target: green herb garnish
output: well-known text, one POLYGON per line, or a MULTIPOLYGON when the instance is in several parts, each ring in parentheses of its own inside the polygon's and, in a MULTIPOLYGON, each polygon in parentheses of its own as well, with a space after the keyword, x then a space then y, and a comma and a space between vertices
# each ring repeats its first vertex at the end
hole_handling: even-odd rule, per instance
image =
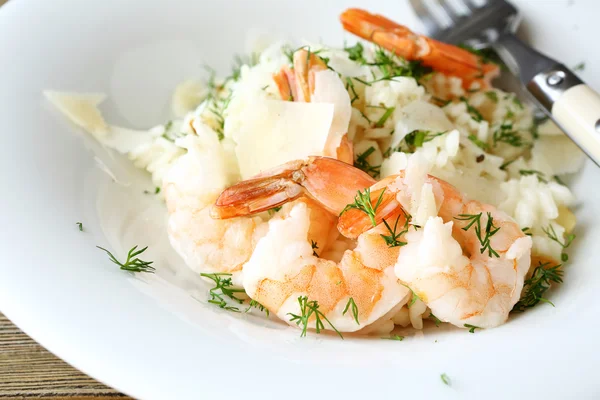
POLYGON ((483 117, 479 111, 474 107, 469 104, 468 100, 464 97, 460 97, 460 100, 464 102, 466 106, 467 110, 467 111, 471 117, 474 121, 479 122, 483 121, 483 117))
MULTIPOLYGON (((574 239, 576 238, 576 234, 567 234, 564 242, 559 239, 557 234, 554 228, 551 223, 547 228, 543 228, 544 233, 552 240, 559 244, 563 249, 563 250, 569 247, 574 239)), ((568 256, 564 251, 561 255, 561 262, 568 262, 568 256)))
POLYGON ((442 373, 440 376, 441 379, 444 384, 448 386, 451 386, 451 381, 447 374, 446 373, 442 373))
POLYGON ((546 291, 550 288, 552 283, 562 283, 563 272, 561 263, 551 267, 547 267, 551 264, 549 262, 543 263, 540 262, 533 272, 530 278, 525 280, 524 285, 523 294, 520 300, 515 305, 512 311, 521 312, 525 311, 525 309, 533 307, 540 302, 544 302, 554 306, 552 302, 543 297, 546 291))
POLYGON ((429 317, 429 318, 433 319, 436 326, 437 327, 439 327, 442 322, 439 318, 437 318, 434 314, 430 312, 429 317))
POLYGON ((119 266, 121 270, 133 272, 137 272, 154 273, 156 269, 150 265, 154 262, 152 261, 144 261, 136 257, 147 250, 147 246, 140 250, 136 250, 138 246, 135 246, 129 250, 125 263, 122 263, 116 259, 116 258, 111 252, 104 248, 99 246, 95 246, 104 251, 108 254, 110 260, 119 266))
POLYGON ((473 226, 475 226, 475 232, 481 246, 480 252, 483 254, 487 249, 489 257, 499 257, 499 255, 491 246, 490 238, 499 231, 499 227, 494 226, 491 213, 487 212, 487 221, 484 232, 482 231, 481 224, 481 219, 482 213, 474 214, 462 214, 454 218, 460 221, 470 221, 466 226, 462 228, 464 231, 468 231, 473 226))
POLYGON ((210 279, 215 283, 215 287, 211 288, 209 292, 211 299, 208 300, 209 303, 214 304, 225 310, 236 312, 240 312, 239 308, 230 306, 228 304, 224 297, 225 296, 234 301, 240 304, 243 304, 243 299, 236 297, 235 293, 245 293, 245 289, 234 288, 231 277, 233 275, 229 273, 201 273, 200 276, 210 279))
POLYGON ((249 312, 252 308, 256 308, 260 310, 261 312, 265 312, 265 313, 268 318, 270 313, 269 310, 260 303, 255 300, 252 299, 249 304, 249 306, 245 311, 245 313, 249 312))
POLYGON ((403 242, 399 240, 402 236, 408 232, 409 228, 409 224, 411 216, 407 214, 404 210, 402 210, 405 220, 402 230, 398 233, 398 224, 400 216, 399 214, 392 229, 385 219, 382 220, 384 224, 390 234, 386 235, 380 234, 380 235, 385 241, 388 247, 392 247, 403 246, 407 244, 407 242, 403 242))
POLYGON ((389 340, 402 341, 404 338, 404 336, 402 336, 395 334, 396 335, 391 335, 388 337, 382 337, 381 339, 389 340))
POLYGON ((466 328, 469 328, 469 332, 474 334, 476 329, 481 329, 483 328, 469 324, 464 324, 465 329, 466 328))
POLYGON ((353 298, 351 297, 350 297, 343 311, 342 315, 345 315, 347 311, 351 308, 352 315, 357 324, 360 325, 360 323, 358 319, 358 315, 359 311, 357 306, 353 298))
POLYGON ((300 296, 298 299, 301 315, 297 315, 292 313, 286 313, 291 316, 290 322, 294 322, 299 326, 303 327, 300 337, 305 337, 307 332, 310 317, 314 315, 315 319, 315 330, 318 335, 325 327, 323 320, 325 320, 334 331, 343 339, 342 335, 331 323, 322 312, 319 311, 319 306, 317 301, 309 301, 307 296, 300 296))
POLYGON ((83 232, 83 224, 80 222, 76 222, 76 226, 77 225, 80 232, 83 232))
POLYGON ((367 160, 367 159, 376 149, 372 146, 366 150, 362 153, 358 154, 356 159, 354 162, 354 166, 362 170, 367 173, 373 177, 377 177, 380 173, 381 165, 372 166, 367 160))
POLYGON ((376 216, 376 212, 381 203, 383 199, 383 195, 386 189, 384 188, 381 192, 374 206, 371 202, 371 197, 370 188, 366 188, 364 192, 358 191, 355 197, 355 202, 347 205, 340 214, 340 216, 344 213, 350 209, 356 209, 361 211, 365 213, 369 217, 371 221, 373 226, 377 225, 375 217, 376 216))

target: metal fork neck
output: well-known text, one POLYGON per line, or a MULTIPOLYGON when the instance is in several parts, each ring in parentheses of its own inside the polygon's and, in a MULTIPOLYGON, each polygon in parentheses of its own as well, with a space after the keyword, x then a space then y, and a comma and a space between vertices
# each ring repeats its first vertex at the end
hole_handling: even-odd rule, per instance
POLYGON ((525 44, 513 34, 509 32, 506 32, 501 34, 493 44, 494 49, 498 52, 501 57, 513 74, 519 76, 522 82, 526 84, 532 80, 535 76, 541 72, 551 69, 556 63, 555 61, 538 52, 525 44))

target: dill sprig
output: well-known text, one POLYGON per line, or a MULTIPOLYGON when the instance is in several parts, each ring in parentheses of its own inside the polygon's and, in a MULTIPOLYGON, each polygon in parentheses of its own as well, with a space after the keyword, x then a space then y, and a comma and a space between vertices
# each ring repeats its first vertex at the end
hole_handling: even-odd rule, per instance
POLYGON ((491 246, 491 237, 499 231, 500 227, 494 226, 492 217, 490 212, 487 212, 487 222, 484 231, 482 231, 481 222, 482 213, 481 212, 477 214, 461 214, 457 217, 454 218, 461 221, 470 221, 466 226, 462 228, 464 231, 468 231, 473 226, 475 226, 475 232, 481 246, 480 252, 483 254, 487 249, 489 257, 499 257, 499 255, 491 246))
POLYGON ((80 222, 76 222, 76 226, 77 225, 80 232, 83 232, 83 224, 80 222))
POLYGON ((323 320, 325 320, 334 331, 343 339, 342 335, 331 323, 324 314, 320 311, 318 302, 313 300, 309 301, 307 296, 300 296, 298 299, 301 315, 297 315, 292 313, 286 313, 291 316, 290 322, 294 322, 299 326, 303 327, 300 337, 305 337, 308 329, 309 320, 314 314, 315 320, 315 330, 318 335, 325 327, 323 320))
POLYGON ((464 97, 462 96, 461 95, 460 100, 465 103, 467 110, 467 111, 471 117, 474 121, 479 122, 483 121, 483 117, 479 111, 476 108, 469 104, 468 100, 464 97))
POLYGON ((354 166, 362 170, 370 175, 375 178, 380 174, 381 165, 372 165, 366 160, 376 149, 372 146, 366 150, 362 153, 358 154, 356 159, 354 162, 354 166))
POLYGON ((313 256, 318 257, 318 255, 315 250, 319 249, 317 242, 316 242, 312 240, 311 239, 311 244, 313 251, 313 256))
POLYGON ((479 327, 469 324, 464 324, 465 329, 466 328, 469 328, 469 333, 475 333, 475 330, 478 329, 483 329, 479 327))
POLYGON ((561 268, 563 264, 559 264, 549 267, 550 262, 543 263, 539 262, 538 266, 534 270, 530 278, 525 280, 524 285, 523 294, 518 302, 514 306, 512 311, 521 312, 525 311, 525 309, 533 307, 540 302, 544 302, 553 306, 555 305, 544 297, 545 292, 550 288, 552 283, 562 283, 563 271, 561 268))
POLYGON ((477 136, 470 134, 468 137, 468 139, 472 141, 475 145, 484 150, 488 150, 489 149, 489 145, 486 143, 477 138, 477 136))
POLYGON ((498 143, 502 142, 514 147, 522 147, 529 144, 529 143, 525 141, 521 135, 513 128, 513 124, 510 122, 503 122, 498 129, 495 130, 493 134, 493 144, 495 147, 498 143))
POLYGON ((231 306, 230 307, 224 297, 225 296, 234 301, 240 304, 243 304, 244 300, 235 296, 236 293, 245 293, 245 289, 240 289, 233 287, 231 276, 233 275, 229 273, 200 273, 201 276, 210 279, 215 283, 215 287, 211 288, 209 292, 211 299, 208 300, 209 303, 214 304, 225 310, 236 312, 240 312, 239 308, 231 306))
POLYGON ((395 111, 395 107, 388 107, 390 108, 385 108, 385 112, 383 114, 375 124, 374 127, 377 128, 381 128, 383 127, 385 123, 393 113, 395 111))
POLYGON ((388 337, 382 337, 381 339, 389 340, 402 341, 404 338, 404 336, 399 336, 401 335, 393 334, 395 335, 391 335, 388 337))
MULTIPOLYGON (((552 240, 559 244, 563 249, 563 250, 569 247, 574 239, 576 238, 576 234, 567 234, 563 242, 559 238, 554 228, 551 223, 547 228, 542 228, 545 234, 552 240)), ((561 262, 568 262, 568 255, 563 251, 561 255, 561 262)))
POLYGON ((360 324, 358 317, 359 310, 353 298, 351 297, 350 297, 343 311, 342 315, 345 315, 351 308, 351 312, 354 319, 359 326, 360 324))
POLYGON ((409 286, 402 283, 401 284, 411 291, 411 295, 412 295, 411 299, 407 304, 407 308, 410 308, 417 300, 421 300, 420 298, 409 286))
POLYGON ((440 376, 441 379, 444 384, 448 386, 451 386, 451 380, 447 374, 446 373, 442 373, 440 376))
POLYGON ((351 105, 357 100, 359 99, 359 95, 357 94, 356 89, 352 80, 352 78, 348 77, 345 78, 346 82, 346 89, 351 95, 351 102, 350 100, 351 105))
POLYGON ((521 229, 524 234, 528 236, 532 236, 531 228, 529 227, 525 227, 521 229))
POLYGON ((111 252, 104 248, 99 246, 95 246, 104 251, 108 254, 110 260, 119 266, 121 270, 133 272, 137 272, 154 273, 156 269, 151 265, 154 261, 144 261, 136 257, 141 254, 147 250, 147 246, 142 249, 138 250, 137 249, 138 246, 135 246, 129 250, 125 263, 120 262, 116 258, 111 252))
POLYGON ((388 247, 394 247, 403 246, 408 243, 399 240, 402 236, 408 232, 409 228, 409 223, 412 217, 402 209, 403 214, 405 219, 405 222, 400 232, 398 232, 398 224, 400 215, 398 215, 393 228, 389 225, 385 219, 383 219, 383 223, 390 234, 389 235, 379 234, 385 241, 388 247))
MULTIPOLYGON (((431 141, 437 137, 447 133, 445 132, 432 133, 431 131, 419 130, 414 130, 406 135, 403 140, 407 147, 407 152, 414 153, 416 149, 422 147, 424 143, 431 141)), ((402 151, 402 145, 400 145, 397 151, 402 151)))
POLYGON ((367 61, 364 57, 363 53, 364 49, 363 45, 359 42, 357 42, 354 46, 344 47, 344 52, 345 50, 348 54, 348 58, 351 60, 363 65, 367 63, 367 61))
POLYGON ((431 74, 432 70, 431 68, 423 66, 421 61, 408 61, 401 58, 393 53, 389 52, 378 46, 375 51, 374 56, 374 61, 371 63, 366 63, 366 65, 379 67, 378 68, 382 74, 381 78, 376 79, 371 83, 384 80, 390 80, 396 77, 414 77, 417 81, 425 76, 431 74))
POLYGON ((433 319, 436 327, 439 327, 442 322, 441 320, 432 313, 430 311, 429 318, 433 319))
POLYGON ((248 313, 252 308, 256 308, 260 310, 261 312, 265 312, 265 313, 268 318, 270 313, 269 310, 267 308, 257 301, 252 299, 249 304, 249 306, 245 311, 245 313, 248 313))
POLYGON ((484 93, 486 97, 495 103, 498 103, 498 96, 496 92, 494 91, 488 91, 484 93))
POLYGON ((386 188, 382 190, 374 207, 371 201, 371 195, 370 188, 366 188, 364 192, 358 191, 355 197, 355 202, 347 205, 340 214, 340 216, 344 213, 350 209, 356 209, 361 211, 365 213, 370 219, 373 226, 377 225, 375 217, 376 216, 376 212, 382 201, 386 188))
POLYGON ((520 175, 527 176, 531 175, 535 175, 538 179, 541 182, 545 183, 549 182, 545 179, 545 177, 544 173, 541 172, 536 170, 526 170, 520 169, 522 170, 519 170, 520 175))

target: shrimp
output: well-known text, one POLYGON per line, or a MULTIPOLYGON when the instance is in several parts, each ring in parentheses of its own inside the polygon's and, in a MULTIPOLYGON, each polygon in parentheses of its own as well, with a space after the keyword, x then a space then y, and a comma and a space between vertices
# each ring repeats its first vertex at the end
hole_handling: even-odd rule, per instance
MULTIPOLYGON (((212 215, 218 218, 237 218, 294 200, 293 205, 270 220, 268 232, 258 243, 248 262, 243 267, 243 286, 250 297, 264 306, 283 320, 293 325, 290 314, 302 315, 302 298, 309 302, 317 302, 319 312, 332 323, 324 329, 336 329, 341 332, 355 332, 373 324, 379 332, 393 330, 393 317, 410 298, 410 290, 399 282, 393 271, 400 247, 389 247, 382 235, 385 231, 379 226, 357 236, 355 248, 344 252, 339 262, 319 257, 314 250, 310 234, 315 219, 311 215, 315 211, 296 199, 309 198, 320 203, 334 218, 354 196, 357 190, 372 185, 374 181, 369 175, 360 170, 338 160, 322 157, 311 157, 307 160, 291 162, 253 179, 238 184, 225 190, 214 205, 212 215), (347 182, 339 187, 331 187, 328 182, 347 182)), ((308 321, 308 327, 316 328, 316 319, 308 321)))
POLYGON ((458 47, 440 42, 414 33, 406 27, 398 24, 380 15, 372 14, 364 10, 352 8, 345 11, 340 17, 344 29, 362 38, 373 42, 407 60, 419 60, 426 66, 447 75, 463 78, 463 85, 465 89, 469 89, 473 82, 479 82, 483 88, 489 88, 491 80, 499 75, 500 70, 497 64, 484 62, 480 57, 458 47))
MULTIPOLYGON (((520 297, 526 275, 530 268, 532 240, 522 232, 518 224, 503 212, 490 205, 467 199, 455 188, 446 182, 432 176, 426 176, 424 182, 431 186, 439 216, 428 218, 423 228, 408 232, 403 239, 406 243, 399 255, 395 268, 396 276, 411 289, 431 310, 434 315, 441 320, 464 328, 465 324, 484 328, 491 328, 506 322, 509 313, 520 297)), ((413 194, 404 172, 377 183, 371 191, 386 189, 382 197, 383 201, 394 202, 385 198, 395 196, 395 200, 404 208, 410 208, 413 194)), ((364 226, 369 218, 363 213, 353 210, 352 214, 342 214, 337 226, 364 226)))
MULTIPOLYGON (((414 185, 415 177, 403 172, 370 185, 368 192, 374 216, 357 207, 340 213, 338 228, 345 236, 358 239, 359 244, 365 235, 379 234, 391 235, 391 223, 381 224, 385 221, 400 221, 400 226, 407 226, 411 218, 404 210, 412 210, 416 202, 427 202, 425 198, 419 199, 423 188, 429 188, 434 204, 429 209, 430 215, 422 228, 403 232, 399 239, 407 244, 400 249, 372 246, 385 254, 398 254, 394 264, 395 276, 419 297, 438 319, 464 328, 466 324, 481 327, 495 327, 505 322, 511 309, 519 299, 523 286, 524 278, 530 267, 532 241, 508 215, 492 206, 466 199, 456 188, 444 181, 425 174, 420 185, 414 185)), ((361 181, 349 179, 351 175, 360 176, 356 168, 340 162, 319 158, 313 158, 304 162, 288 163, 286 168, 295 167, 292 171, 272 177, 266 176, 229 188, 220 195, 214 211, 238 209, 238 215, 255 212, 254 208, 243 205, 253 196, 269 198, 278 203, 304 194, 326 204, 329 210, 336 212, 344 210, 344 202, 352 202, 350 195, 368 182, 366 178, 361 181), (345 182, 335 187, 336 195, 332 196, 327 182, 345 182), (330 168, 328 174, 321 173, 314 165, 330 168)), ((282 288, 296 287, 291 284, 291 275, 285 275, 287 280, 261 292, 256 289, 251 293, 264 297, 276 313, 284 305, 290 306, 282 288), (276 293, 281 302, 272 302, 268 296, 270 289, 276 293)), ((287 261, 295 273, 300 274, 294 263, 305 258, 299 256, 279 263, 279 268, 284 271, 287 261)), ((344 271, 348 256, 347 252, 335 271, 344 271)), ((254 279, 249 285, 259 287, 262 281, 254 279)), ((339 317, 338 308, 330 308, 335 318, 339 317)), ((317 263, 320 269, 321 261, 310 260, 309 265, 317 263)), ((326 285, 322 290, 331 292, 332 288, 326 285)), ((367 258, 360 254, 363 263, 367 258)), ((269 202, 262 198, 261 204, 269 202)))
MULTIPOLYGON (((304 102, 310 102, 315 92, 316 84, 316 73, 322 71, 328 71, 327 65, 321 57, 305 49, 301 49, 294 52, 293 59, 293 69, 287 66, 282 67, 280 71, 273 75, 273 79, 275 82, 282 100, 286 100, 304 102)), ((349 164, 353 164, 353 147, 346 132, 340 138, 338 132, 330 131, 323 154, 326 156, 336 158, 349 164)), ((342 126, 348 126, 350 114, 348 114, 347 121, 340 121, 342 126)), ((350 104, 348 99, 347 107, 350 112, 350 104)))
MULTIPOLYGON (((308 236, 311 225, 310 218, 311 210, 303 203, 297 203, 288 214, 270 219, 268 232, 258 243, 249 261, 244 265, 243 284, 247 295, 293 326, 292 316, 306 313, 299 298, 306 297, 306 301, 318 303, 318 310, 331 323, 324 329, 335 329, 341 332, 353 332, 358 331, 377 321, 386 322, 385 327, 379 326, 378 331, 389 331, 394 328, 392 318, 396 311, 410 299, 410 291, 399 283, 394 273, 394 263, 398 256, 398 248, 389 248, 377 230, 367 232, 360 236, 355 250, 346 250, 339 263, 316 256, 308 236)), ((308 327, 315 328, 316 319, 307 322, 308 327)))

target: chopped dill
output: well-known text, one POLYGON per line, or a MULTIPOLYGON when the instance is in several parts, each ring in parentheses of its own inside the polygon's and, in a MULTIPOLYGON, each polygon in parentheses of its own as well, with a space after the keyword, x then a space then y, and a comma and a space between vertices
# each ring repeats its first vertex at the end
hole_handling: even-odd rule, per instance
POLYGON ((469 141, 470 140, 476 145, 480 148, 484 150, 488 150, 489 149, 489 145, 486 143, 477 138, 475 135, 471 134, 468 137, 469 141))
POLYGON ((108 254, 110 260, 115 264, 119 265, 120 269, 131 272, 136 272, 155 273, 155 268, 151 265, 154 261, 144 261, 136 257, 141 254, 147 250, 147 246, 140 250, 136 250, 138 246, 135 246, 129 250, 125 263, 120 262, 116 258, 111 252, 104 248, 99 246, 95 246, 104 251, 108 254))
MULTIPOLYGON (((418 147, 422 147, 424 143, 428 142, 446 133, 445 131, 443 132, 433 133, 430 131, 418 130, 414 130, 406 135, 403 140, 407 147, 407 152, 414 153, 418 147)), ((400 147, 394 151, 401 151, 402 144, 400 147)))
POLYGON ((522 137, 517 131, 513 129, 513 124, 509 122, 503 122, 500 126, 493 134, 493 143, 495 147, 500 141, 514 147, 521 147, 528 144, 528 143, 524 141, 522 137))
POLYGON ((80 222, 76 222, 76 226, 77 225, 80 232, 83 232, 83 224, 80 222))
POLYGON ((486 93, 485 91, 485 96, 489 99, 495 103, 498 103, 498 96, 496 92, 494 91, 487 91, 486 93))
POLYGON ((307 332, 310 317, 314 315, 315 321, 315 330, 318 335, 325 327, 323 320, 325 320, 334 331, 343 339, 342 335, 331 323, 327 318, 319 309, 319 305, 317 301, 309 301, 307 296, 299 296, 298 300, 301 315, 297 315, 292 313, 286 313, 291 316, 290 321, 295 323, 299 326, 303 327, 300 337, 305 337, 307 332))
MULTIPOLYGON (((576 238, 576 234, 567 234, 563 242, 559 238, 554 228, 551 223, 547 228, 542 229, 550 239, 554 241, 560 245, 563 249, 563 250, 569 247, 574 239, 576 238)), ((563 251, 561 255, 561 262, 568 262, 568 255, 563 251)))
POLYGON ((359 97, 357 93, 353 81, 352 83, 352 78, 348 77, 346 77, 346 90, 352 95, 351 98, 351 102, 350 100, 351 106, 357 99, 358 101, 359 97))
POLYGON ((345 315, 351 308, 351 312, 354 319, 359 326, 360 324, 358 317, 359 311, 357 306, 353 298, 351 297, 350 297, 343 311, 342 315, 345 315))
POLYGON ((451 386, 451 380, 447 374, 446 373, 442 373, 440 376, 441 379, 444 384, 448 386, 451 386))
POLYGON ((530 227, 526 227, 521 229, 524 234, 528 236, 532 236, 531 229, 530 227))
POLYGON ((393 228, 393 230, 384 218, 383 221, 384 224, 390 234, 386 235, 380 234, 380 235, 385 241, 388 247, 392 247, 403 246, 407 244, 407 242, 403 242, 399 240, 402 236, 408 232, 409 228, 409 224, 411 216, 407 214, 403 209, 402 211, 405 218, 405 222, 401 231, 398 233, 398 224, 400 215, 398 215, 393 228))
POLYGON ((348 58, 351 60, 364 65, 368 62, 367 61, 364 57, 363 53, 364 49, 362 44, 358 41, 354 46, 344 47, 344 52, 345 50, 348 54, 348 58))
POLYGON ((395 107, 391 107, 389 108, 385 108, 386 111, 384 113, 380 118, 375 124, 374 127, 377 128, 381 128, 383 127, 385 123, 393 113, 395 109, 395 107))
POLYGON ((487 212, 487 221, 484 232, 482 232, 481 221, 482 214, 481 212, 477 214, 462 214, 454 218, 460 221, 468 221, 467 225, 460 229, 467 231, 473 226, 475 226, 475 233, 480 243, 481 247, 480 252, 483 254, 487 249, 489 257, 499 257, 499 255, 491 246, 491 237, 499 231, 500 227, 494 226, 491 213, 487 212))
POLYGON ((393 335, 388 336, 390 337, 382 337, 381 339, 389 340, 402 341, 403 341, 404 337, 399 335, 395 334, 393 335))
POLYGON ((527 176, 531 175, 535 175, 538 179, 540 181, 544 183, 545 183, 549 182, 545 179, 544 175, 545 176, 542 172, 535 170, 521 170, 523 169, 519 170, 520 175, 527 176))
POLYGON ((549 262, 543 263, 539 262, 538 266, 534 270, 530 278, 525 280, 524 287, 521 298, 515 305, 512 311, 518 312, 522 312, 529 308, 533 307, 540 302, 544 302, 554 306, 552 302, 543 297, 546 291, 551 287, 552 283, 562 283, 563 272, 561 263, 551 267, 549 262))
POLYGON ((249 306, 245 311, 245 313, 248 313, 252 308, 256 308, 262 312, 266 312, 265 313, 268 318, 270 313, 269 310, 260 303, 257 301, 252 299, 249 304, 249 306))
POLYGON ((475 333, 475 330, 478 329, 483 329, 479 327, 469 324, 464 324, 465 329, 466 328, 469 328, 469 333, 475 333))
POLYGON ((381 165, 372 166, 367 160, 367 159, 376 149, 372 146, 366 150, 362 153, 358 154, 356 159, 354 162, 354 166, 362 170, 370 175, 375 178, 380 174, 381 165))
POLYGON ((311 240, 311 245, 313 252, 313 256, 318 257, 319 257, 315 250, 319 249, 317 242, 311 240))
POLYGON ((467 110, 467 111, 471 117, 474 121, 479 122, 483 121, 483 117, 481 114, 475 107, 471 106, 466 98, 461 96, 460 100, 465 103, 467 110))
POLYGON ((347 205, 340 214, 340 216, 344 213, 350 209, 356 209, 361 211, 365 213, 369 217, 371 221, 373 226, 377 226, 375 216, 376 216, 376 212, 383 199, 383 195, 386 189, 384 188, 381 192, 374 206, 371 201, 371 195, 370 188, 366 188, 364 192, 358 191, 355 197, 355 202, 347 205))
POLYGON ((442 322, 439 318, 437 318, 434 314, 430 312, 429 317, 429 318, 433 319, 436 327, 439 327, 442 322))
POLYGON ((234 301, 240 304, 243 304, 243 299, 236 297, 236 293, 245 293, 245 289, 234 288, 231 277, 233 275, 229 273, 200 273, 201 276, 210 279, 215 283, 215 287, 211 288, 209 292, 211 299, 208 300, 209 303, 214 304, 225 310, 236 312, 240 312, 239 308, 231 306, 230 307, 224 297, 225 296, 234 301))
POLYGON ((585 68, 585 62, 580 62, 571 69, 574 71, 583 71, 585 68))

